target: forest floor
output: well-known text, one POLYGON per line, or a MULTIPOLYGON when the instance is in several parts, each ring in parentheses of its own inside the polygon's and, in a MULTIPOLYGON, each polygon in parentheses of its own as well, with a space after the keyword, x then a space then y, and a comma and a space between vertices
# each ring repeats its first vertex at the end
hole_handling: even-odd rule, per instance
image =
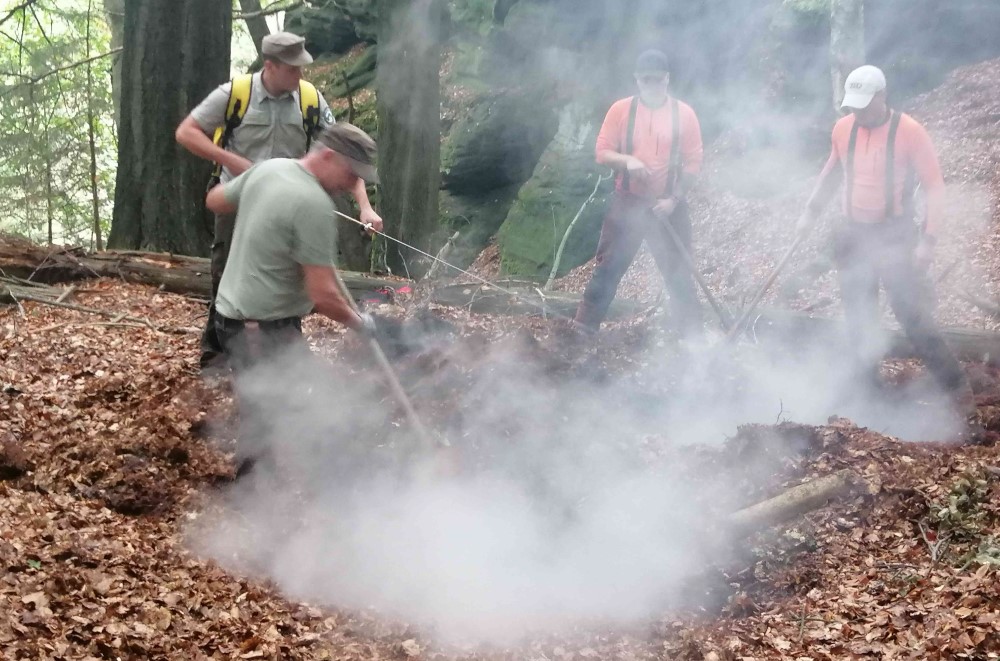
MULTIPOLYGON (((370 608, 346 608, 335 599, 301 601, 261 573, 235 571, 191 546, 188 533, 233 487, 234 404, 227 381, 202 379, 196 368, 197 335, 102 322, 80 313, 27 302, 0 309, 0 658, 7 659, 633 659, 989 659, 1000 655, 1000 446, 938 442, 910 443, 835 417, 823 425, 747 425, 713 444, 686 446, 657 434, 627 440, 627 448, 653 476, 666 464, 681 467, 706 513, 732 511, 807 480, 849 467, 865 480, 867 488, 779 527, 734 540, 683 581, 700 596, 622 623, 608 613, 550 631, 534 630, 503 644, 436 639, 431 628, 370 608)), ((952 191, 950 223, 938 260, 941 319, 950 325, 996 329, 998 323, 959 295, 966 289, 993 300, 1000 291, 998 260, 1000 61, 963 69, 912 107, 937 140, 952 191)), ((582 362, 559 338, 559 322, 498 317, 426 307, 450 329, 449 345, 400 357, 397 366, 429 423, 453 429, 469 393, 514 358, 544 366, 540 379, 574 388, 599 380, 633 384, 658 337, 648 317, 613 325, 582 362)), ((699 258, 712 284, 735 306, 774 262, 807 189, 778 198, 746 199, 727 192, 700 200, 699 258)), ((103 278, 87 282, 74 295, 79 304, 154 319, 172 328, 198 328, 205 317, 202 302, 103 278)), ((305 329, 314 348, 357 379, 371 371, 356 340, 319 319, 309 319, 305 329)), ((823 273, 795 290, 776 288, 772 302, 834 314, 838 303, 831 273, 823 273)), ((1000 430, 1000 370, 969 364, 981 420, 989 430, 1000 430)), ((622 293, 651 302, 658 294, 656 270, 641 262, 630 275, 622 293)), ((589 274, 584 266, 561 283, 565 289, 580 289, 589 274)), ((823 260, 820 236, 795 266, 823 260)), ((901 381, 913 377, 909 360, 890 365, 901 381)), ((717 534, 706 522, 706 539, 717 534)))

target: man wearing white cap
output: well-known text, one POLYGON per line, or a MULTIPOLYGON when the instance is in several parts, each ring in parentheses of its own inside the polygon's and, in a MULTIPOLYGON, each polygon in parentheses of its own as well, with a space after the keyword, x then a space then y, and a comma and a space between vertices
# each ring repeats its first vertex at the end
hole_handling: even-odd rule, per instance
MULTIPOLYGON (((303 37, 287 32, 279 32, 265 36, 262 42, 263 69, 251 76, 239 77, 218 87, 183 120, 176 131, 176 140, 192 153, 221 165, 217 179, 223 184, 240 175, 255 163, 272 158, 298 158, 305 155, 314 135, 335 123, 334 115, 322 95, 302 79, 302 67, 314 61, 306 49, 303 37), (314 91, 316 107, 307 111, 302 95, 304 89, 314 91), (208 137, 217 132, 216 139, 208 137)), ((220 213, 216 215, 212 251, 212 299, 215 300, 229 254, 236 219, 234 214, 220 213)), ((201 365, 207 366, 223 353, 215 328, 215 306, 212 302, 201 342, 201 365)), ((364 181, 359 180, 352 192, 359 206, 361 221, 381 231, 382 221, 368 199, 364 181)))
POLYGON ((802 235, 809 230, 844 181, 843 212, 847 219, 836 228, 834 249, 851 346, 857 351, 859 373, 877 383, 881 349, 877 339, 879 321, 878 290, 881 281, 894 314, 923 361, 946 392, 962 407, 971 405, 971 393, 964 372, 937 329, 929 302, 927 272, 940 233, 944 206, 945 186, 934 147, 924 127, 911 117, 887 106, 885 76, 881 70, 868 64, 853 71, 846 80, 843 107, 851 112, 836 123, 832 136, 832 151, 796 230, 802 235), (922 228, 916 224, 913 194, 918 182, 926 200, 926 220, 922 228))

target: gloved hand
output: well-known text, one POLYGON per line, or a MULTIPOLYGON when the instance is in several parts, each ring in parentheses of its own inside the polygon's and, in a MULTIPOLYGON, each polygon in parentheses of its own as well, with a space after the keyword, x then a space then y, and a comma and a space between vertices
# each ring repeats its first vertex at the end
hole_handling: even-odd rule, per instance
POLYGON ((359 313, 361 324, 355 329, 358 333, 367 338, 375 338, 378 329, 376 323, 375 319, 370 313, 359 313))

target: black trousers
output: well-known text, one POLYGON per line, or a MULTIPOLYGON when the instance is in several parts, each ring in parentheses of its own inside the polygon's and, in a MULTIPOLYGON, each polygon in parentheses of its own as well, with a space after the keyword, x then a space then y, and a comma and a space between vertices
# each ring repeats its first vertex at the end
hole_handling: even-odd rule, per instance
POLYGON ((942 388, 952 393, 964 387, 966 378, 960 364, 946 344, 933 318, 929 281, 926 273, 917 268, 913 255, 919 237, 916 225, 908 219, 900 218, 876 224, 847 222, 836 232, 834 250, 850 343, 858 371, 869 376, 875 376, 882 358, 878 343, 880 320, 878 296, 880 282, 885 291, 892 311, 918 354, 942 388))
POLYGON ((576 313, 576 322, 596 330, 604 319, 622 278, 634 260, 644 239, 663 277, 670 298, 674 325, 684 334, 697 331, 701 327, 702 315, 692 274, 682 259, 676 246, 665 225, 670 224, 686 250, 691 253, 692 229, 687 205, 682 202, 668 219, 656 217, 652 212, 652 201, 626 193, 616 192, 602 227, 596 258, 596 267, 576 313))
POLYGON ((277 357, 286 352, 310 352, 301 331, 301 317, 292 317, 270 321, 249 322, 230 319, 216 312, 214 318, 215 336, 218 340, 222 351, 227 357, 234 370, 238 373, 277 357))
POLYGON ((214 237, 211 254, 210 270, 211 276, 211 298, 209 306, 208 315, 201 339, 201 364, 204 365, 224 352, 220 339, 217 335, 217 331, 215 302, 219 286, 228 257, 232 241, 236 218, 236 214, 215 214, 214 237))
POLYGON ((236 456, 238 475, 261 461, 269 465, 273 460, 271 449, 283 423, 267 407, 280 407, 280 397, 286 397, 294 385, 291 380, 302 376, 301 367, 310 360, 311 352, 301 332, 301 318, 293 317, 273 321, 251 322, 230 319, 217 313, 215 317, 215 334, 235 376, 236 397, 240 420, 236 456))

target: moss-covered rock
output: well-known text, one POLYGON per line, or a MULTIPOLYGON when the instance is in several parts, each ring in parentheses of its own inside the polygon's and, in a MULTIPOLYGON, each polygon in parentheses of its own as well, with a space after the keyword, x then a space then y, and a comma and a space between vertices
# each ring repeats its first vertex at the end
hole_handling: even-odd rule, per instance
POLYGON ((312 3, 287 13, 285 17, 284 29, 306 37, 308 48, 312 54, 342 54, 362 41, 374 41, 376 36, 376 17, 374 7, 374 0, 326 0, 326 2, 312 3))
MULTIPOLYGON (((573 103, 560 113, 559 131, 542 155, 531 179, 522 186, 499 232, 502 268, 506 274, 543 279, 547 277, 565 230, 592 192, 599 177, 607 172, 594 163, 594 146, 598 126, 586 108, 573 103)), ((609 178, 584 210, 570 235, 560 264, 559 275, 591 259, 595 252, 601 224, 612 185, 609 178)))
POLYGON ((545 146, 555 134, 558 124, 554 110, 538 99, 519 95, 502 94, 485 97, 454 125, 442 147, 443 186, 447 190, 460 195, 478 195, 500 188, 525 182, 531 175, 545 146))
POLYGON ((510 185, 483 193, 472 195, 459 195, 443 190, 439 199, 439 209, 442 224, 449 232, 460 231, 459 238, 448 261, 463 268, 472 263, 478 254, 495 234, 506 218, 513 202, 517 196, 520 185, 510 185))

